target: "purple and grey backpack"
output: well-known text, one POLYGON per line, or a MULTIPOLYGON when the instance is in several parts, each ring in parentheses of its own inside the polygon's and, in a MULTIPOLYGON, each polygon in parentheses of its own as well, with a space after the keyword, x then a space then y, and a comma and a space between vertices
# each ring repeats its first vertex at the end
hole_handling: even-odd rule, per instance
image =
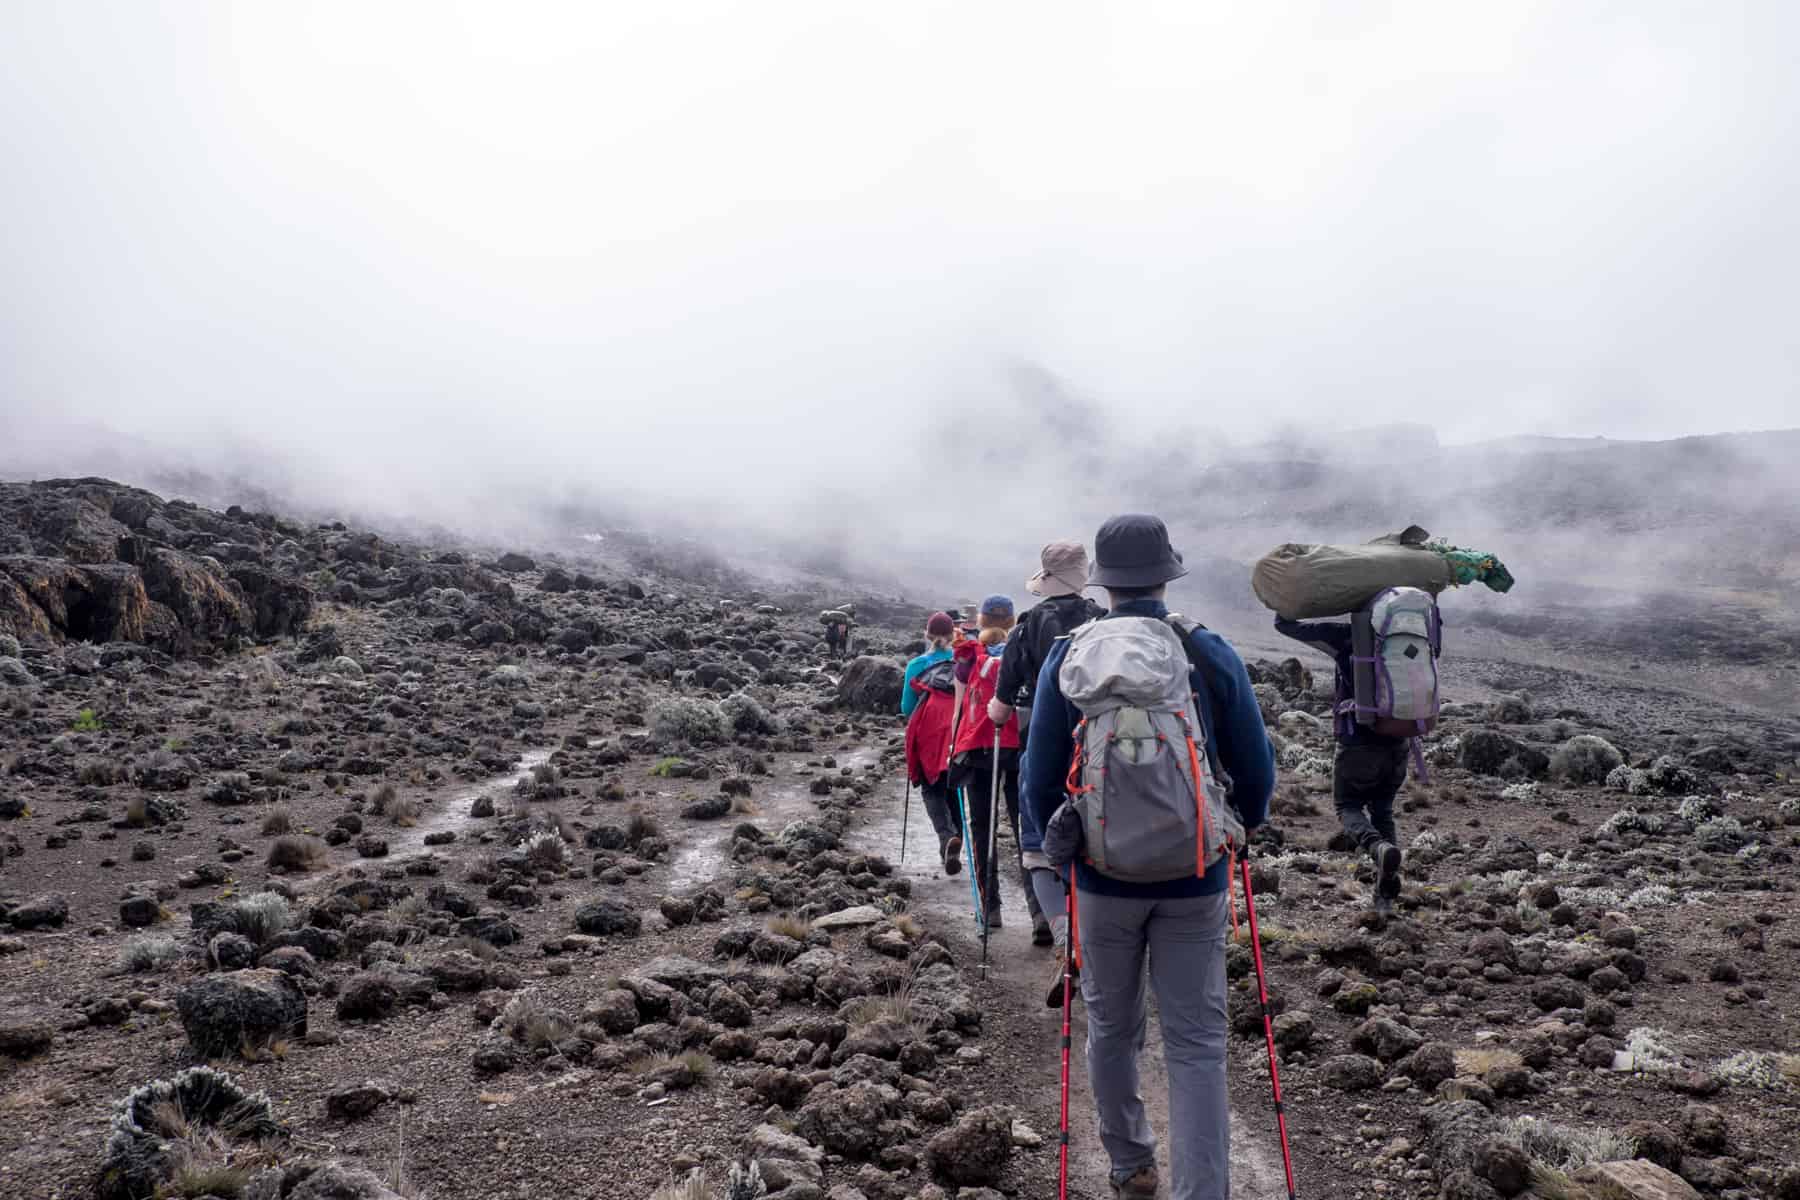
POLYGON ((1378 734, 1399 738, 1419 738, 1436 727, 1440 705, 1437 659, 1441 651, 1441 628, 1437 603, 1431 594, 1419 588, 1401 587, 1383 590, 1353 615, 1351 625, 1354 674, 1354 697, 1340 705, 1340 712, 1378 734))

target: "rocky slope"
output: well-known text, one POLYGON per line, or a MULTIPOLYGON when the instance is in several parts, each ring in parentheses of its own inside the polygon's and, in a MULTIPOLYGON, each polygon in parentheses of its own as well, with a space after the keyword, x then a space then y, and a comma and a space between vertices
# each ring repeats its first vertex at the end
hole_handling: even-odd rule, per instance
MULTIPOLYGON (((10 630, 0 640, 0 1016, 0 1191, 16 1196, 366 1196, 642 1195, 701 1170, 715 1195, 834 1199, 1054 1194, 1054 1014, 1017 1007, 1018 984, 982 978, 966 925, 915 912, 914 891, 955 883, 867 838, 893 821, 899 669, 922 611, 895 605, 845 669, 825 661, 811 614, 834 596, 769 594, 644 552, 640 569, 410 545, 351 530, 171 503, 88 480, 0 487, 10 630)), ((1253 859, 1303 1194, 1583 1197, 1800 1195, 1800 1061, 1793 1058, 1800 730, 1793 721, 1556 668, 1477 660, 1453 662, 1453 705, 1402 805, 1411 879, 1396 918, 1365 912, 1368 865, 1334 846, 1324 695, 1305 663, 1257 660, 1257 691, 1284 767, 1275 820, 1253 859)), ((1232 949, 1233 1085, 1241 1136, 1268 1149, 1266 1078, 1243 938, 1232 949)))

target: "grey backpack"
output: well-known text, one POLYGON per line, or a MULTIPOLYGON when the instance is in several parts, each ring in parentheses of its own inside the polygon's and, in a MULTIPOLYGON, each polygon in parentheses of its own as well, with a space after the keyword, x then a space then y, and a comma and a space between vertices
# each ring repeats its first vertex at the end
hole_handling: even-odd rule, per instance
POLYGON ((1418 738, 1436 727, 1440 705, 1437 659, 1441 651, 1441 628, 1437 603, 1430 593, 1414 587, 1395 587, 1382 591, 1352 616, 1354 695, 1347 706, 1357 723, 1385 736, 1418 738))
POLYGON ((1190 878, 1203 873, 1232 845, 1241 844, 1245 832, 1227 801, 1227 790, 1206 749, 1204 732, 1189 685, 1190 660, 1185 630, 1172 619, 1121 616, 1093 622, 1073 632, 1059 675, 1062 694, 1082 712, 1068 781, 1069 807, 1080 817, 1083 857, 1099 873, 1126 882, 1148 883, 1190 878))

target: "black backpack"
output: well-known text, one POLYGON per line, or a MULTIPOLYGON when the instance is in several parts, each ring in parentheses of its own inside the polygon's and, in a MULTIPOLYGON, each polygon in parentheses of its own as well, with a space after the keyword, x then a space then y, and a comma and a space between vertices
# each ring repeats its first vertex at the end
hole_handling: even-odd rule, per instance
POLYGON ((954 660, 946 659, 935 663, 921 671, 914 681, 930 690, 953 694, 955 689, 954 660))

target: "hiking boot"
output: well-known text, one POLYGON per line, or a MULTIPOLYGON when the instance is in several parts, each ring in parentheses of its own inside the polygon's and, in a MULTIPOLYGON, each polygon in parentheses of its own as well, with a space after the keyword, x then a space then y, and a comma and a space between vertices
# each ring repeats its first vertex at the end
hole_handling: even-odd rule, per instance
MULTIPOLYGON (((1046 996, 1046 1007, 1054 1009, 1062 1007, 1064 1002, 1064 965, 1067 954, 1066 950, 1059 950, 1056 959, 1055 973, 1046 996)), ((1070 969, 1068 983, 1078 989, 1080 976, 1080 965, 1077 961, 1070 969)))
POLYGON ((998 907, 988 910, 987 914, 986 925, 989 930, 997 930, 1002 928, 1003 924, 1001 911, 998 907))
POLYGON ((1377 892, 1373 901, 1373 911, 1381 915, 1391 915, 1394 908, 1394 897, 1377 892))
POLYGON ((1054 941, 1054 935, 1048 922, 1042 915, 1034 917, 1032 942, 1033 946, 1051 946, 1054 941))
POLYGON ((943 849, 943 864, 946 875, 954 875, 960 873, 962 866, 961 856, 962 846, 962 840, 960 836, 952 835, 945 843, 943 849))
POLYGON ((1377 872, 1376 883, 1376 892, 1391 899, 1399 891, 1402 862, 1402 851, 1392 843, 1382 842, 1372 852, 1377 872))
POLYGON ((1123 1200, 1153 1200, 1159 1194, 1159 1179, 1155 1166, 1146 1166, 1124 1180, 1113 1180, 1112 1185, 1115 1195, 1123 1200))

